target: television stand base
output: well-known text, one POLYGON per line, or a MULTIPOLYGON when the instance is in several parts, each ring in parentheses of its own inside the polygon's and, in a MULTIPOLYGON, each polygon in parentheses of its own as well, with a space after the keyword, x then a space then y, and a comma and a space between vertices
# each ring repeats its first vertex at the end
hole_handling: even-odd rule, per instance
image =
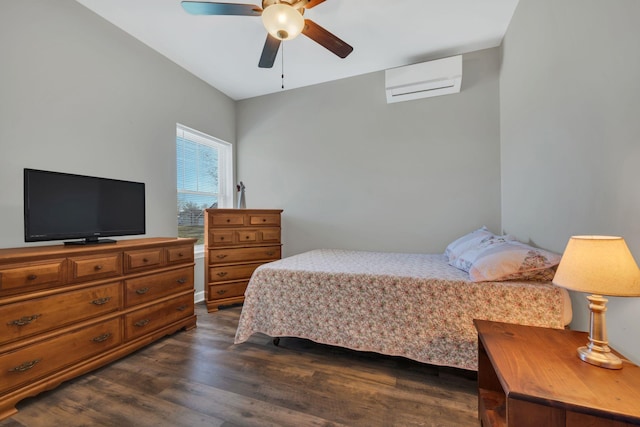
POLYGON ((64 245, 85 245, 102 244, 115 243, 118 241, 111 239, 90 239, 88 238, 84 240, 70 241, 64 242, 64 245))

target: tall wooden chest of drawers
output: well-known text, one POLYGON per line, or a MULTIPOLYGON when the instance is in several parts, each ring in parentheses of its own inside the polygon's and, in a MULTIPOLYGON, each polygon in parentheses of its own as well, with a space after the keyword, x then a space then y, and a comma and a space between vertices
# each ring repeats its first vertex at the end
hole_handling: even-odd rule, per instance
POLYGON ((60 383, 116 360, 168 334, 197 326, 194 311, 194 239, 158 238, 127 239, 116 243, 85 246, 47 246, 0 249, 0 420, 16 413, 15 404, 25 398, 55 387, 60 383))
POLYGON ((267 209, 214 209, 206 209, 205 222, 205 283, 206 304, 209 312, 218 310, 220 306, 244 302, 245 289, 254 270, 261 265, 281 258, 281 210, 267 209))

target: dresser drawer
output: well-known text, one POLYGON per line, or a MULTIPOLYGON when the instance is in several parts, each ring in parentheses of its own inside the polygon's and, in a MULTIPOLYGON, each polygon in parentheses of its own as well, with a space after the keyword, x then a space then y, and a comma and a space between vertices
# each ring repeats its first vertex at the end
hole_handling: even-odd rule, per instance
POLYGON ((234 240, 235 232, 232 230, 223 230, 218 229, 210 231, 210 244, 216 246, 226 246, 234 244, 234 240))
POLYGON ((23 289, 26 291, 33 287, 41 287, 47 285, 55 286, 63 284, 64 278, 64 265, 65 259, 57 259, 40 262, 36 262, 25 265, 5 266, 0 269, 0 291, 9 290, 19 290, 23 289))
POLYGON ((147 269, 161 266, 163 262, 163 248, 155 248, 153 249, 149 249, 124 252, 125 268, 125 273, 130 273, 147 269))
POLYGON ((209 226, 243 226, 245 217, 244 213, 229 213, 221 214, 217 213, 214 215, 210 215, 209 220, 209 226))
POLYGON ((226 266, 209 267, 209 279, 210 283, 217 282, 249 279, 256 268, 257 268, 264 263, 249 263, 251 264, 246 264, 226 266))
POLYGON ((249 224, 253 226, 259 225, 270 226, 280 226, 281 219, 279 214, 260 214, 258 215, 249 215, 249 224))
POLYGON ((0 393, 22 385, 67 366, 86 359, 118 345, 122 342, 121 335, 120 319, 116 318, 108 321, 90 326, 40 342, 0 356, 0 393))
POLYGON ((181 246, 175 247, 167 248, 167 264, 188 263, 192 263, 194 260, 194 250, 193 246, 181 246))
POLYGON ((109 277, 118 276, 122 274, 122 256, 120 252, 110 254, 67 258, 69 259, 70 280, 74 281, 85 280, 90 280, 109 277))
POLYGON ((69 292, 66 292, 46 297, 0 306, 0 344, 64 326, 71 325, 79 321, 120 309, 122 299, 121 282, 107 284, 69 292))
POLYGON ((194 270, 191 266, 171 271, 125 280, 125 306, 130 307, 139 304, 151 301, 158 298, 190 289, 194 287, 194 270))
POLYGON ((125 316, 125 336, 126 340, 130 340, 154 331, 179 320, 190 316, 194 314, 194 298, 192 294, 188 294, 136 311, 125 316))
POLYGON ((248 284, 248 280, 239 282, 229 283, 218 285, 209 285, 208 290, 208 299, 213 300, 224 299, 239 296, 243 296, 245 291, 248 284))
POLYGON ((256 261, 269 261, 276 260, 281 258, 281 246, 269 246, 267 247, 230 248, 228 249, 215 249, 209 250, 209 264, 223 264, 256 261))
POLYGON ((280 243, 281 237, 281 228, 270 228, 266 229, 260 230, 260 242, 267 243, 280 243))
POLYGON ((235 239, 235 243, 245 244, 249 243, 249 244, 257 242, 259 237, 258 230, 237 230, 234 237, 235 239))

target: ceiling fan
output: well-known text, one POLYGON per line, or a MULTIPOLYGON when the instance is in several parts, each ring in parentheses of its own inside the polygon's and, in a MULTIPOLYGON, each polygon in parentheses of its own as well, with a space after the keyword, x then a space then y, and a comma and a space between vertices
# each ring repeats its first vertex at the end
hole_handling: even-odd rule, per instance
POLYGON ((292 40, 301 33, 313 40, 341 58, 345 58, 353 51, 353 47, 311 20, 303 18, 305 9, 311 9, 326 0, 262 0, 262 8, 251 4, 242 4, 213 2, 185 1, 181 2, 183 9, 189 13, 197 15, 228 15, 261 16, 264 25, 268 32, 264 47, 258 64, 259 68, 272 68, 282 40, 292 40))

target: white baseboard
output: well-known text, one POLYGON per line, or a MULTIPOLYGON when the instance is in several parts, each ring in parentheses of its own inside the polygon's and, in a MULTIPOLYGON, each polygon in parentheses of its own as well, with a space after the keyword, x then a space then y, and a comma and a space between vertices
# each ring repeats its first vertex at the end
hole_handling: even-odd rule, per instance
POLYGON ((199 291, 194 294, 194 303, 198 303, 204 301, 205 299, 205 292, 203 291, 199 291))

